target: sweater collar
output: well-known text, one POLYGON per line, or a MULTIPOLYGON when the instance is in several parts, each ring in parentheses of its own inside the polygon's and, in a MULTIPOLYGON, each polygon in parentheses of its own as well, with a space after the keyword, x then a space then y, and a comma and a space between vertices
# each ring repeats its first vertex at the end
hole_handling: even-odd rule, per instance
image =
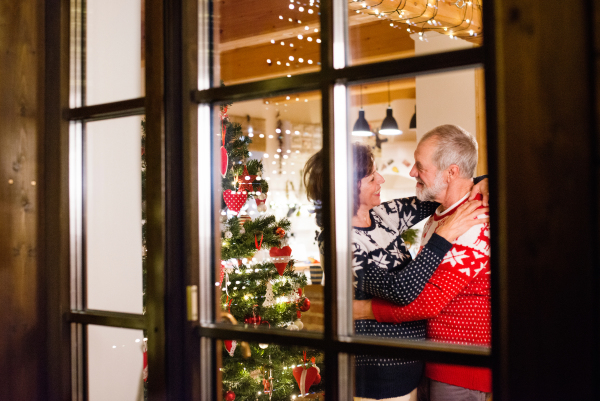
POLYGON ((371 210, 369 210, 369 214, 371 222, 371 225, 368 227, 359 227, 353 226, 354 229, 366 231, 371 231, 375 229, 375 222, 374 215, 371 208, 371 210))
POLYGON ((468 193, 455 203, 448 208, 442 212, 440 212, 441 205, 438 209, 437 208, 433 216, 435 221, 441 220, 442 219, 453 214, 457 209, 459 206, 466 202, 469 196, 470 192, 468 192, 468 193))

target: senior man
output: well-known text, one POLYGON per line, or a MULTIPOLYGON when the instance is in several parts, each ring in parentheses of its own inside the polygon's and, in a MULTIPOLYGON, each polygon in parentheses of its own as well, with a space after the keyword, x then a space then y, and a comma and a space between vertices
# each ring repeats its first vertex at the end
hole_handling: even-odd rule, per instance
MULTIPOLYGON (((354 319, 375 319, 380 322, 402 322, 427 319, 427 340, 457 344, 491 346, 490 320, 491 316, 489 223, 475 225, 451 243, 452 247, 415 301, 405 306, 399 306, 377 298, 367 301, 354 301, 354 319)), ((442 125, 425 134, 419 143, 415 152, 415 164, 409 174, 417 180, 416 188, 417 196, 422 201, 435 201, 441 204, 425 225, 421 242, 421 248, 426 244, 431 236, 468 198, 473 184, 472 180, 477 162, 477 144, 473 137, 463 129, 454 125, 442 125)), ((491 371, 486 368, 458 366, 435 363, 426 363, 425 374, 429 380, 428 387, 431 401, 484 401, 490 397, 492 389, 491 371)))

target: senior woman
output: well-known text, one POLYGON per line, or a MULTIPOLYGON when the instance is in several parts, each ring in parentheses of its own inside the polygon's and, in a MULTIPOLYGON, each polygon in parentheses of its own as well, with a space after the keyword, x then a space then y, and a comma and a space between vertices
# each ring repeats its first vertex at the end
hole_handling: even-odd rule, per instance
MULTIPOLYGON (((354 142, 353 147, 354 173, 354 199, 352 222, 353 269, 354 275, 355 299, 363 300, 375 297, 391 300, 397 304, 406 305, 413 301, 423 290, 427 282, 452 246, 451 241, 464 233, 472 226, 482 222, 474 218, 482 213, 481 201, 468 202, 460 208, 446 224, 437 231, 413 261, 401 237, 404 231, 433 214, 439 204, 435 202, 420 201, 415 197, 403 198, 381 203, 380 192, 384 179, 376 170, 373 154, 368 146, 354 142), (381 276, 381 269, 386 270, 386 274, 381 276)), ((355 400, 373 399, 416 400, 416 388, 421 378, 424 366, 422 362, 395 358, 388 358, 370 355, 355 355, 355 400)), ((426 321, 416 321, 399 324, 378 322, 374 320, 355 320, 355 333, 361 335, 424 340, 426 335, 426 321)), ((323 155, 321 151, 311 157, 306 164, 303 178, 308 198, 319 204, 323 199, 323 155)), ((473 187, 473 193, 483 193, 487 196, 487 179, 473 187)), ((317 225, 323 227, 319 209, 317 209, 317 225)), ((319 246, 322 242, 322 232, 319 236, 319 246)))

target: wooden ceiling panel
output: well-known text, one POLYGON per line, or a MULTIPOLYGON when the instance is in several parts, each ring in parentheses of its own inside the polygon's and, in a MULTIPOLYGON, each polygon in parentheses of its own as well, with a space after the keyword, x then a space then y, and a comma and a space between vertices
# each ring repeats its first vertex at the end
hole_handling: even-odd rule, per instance
POLYGON ((283 47, 279 42, 275 44, 270 43, 240 48, 221 53, 221 78, 226 85, 252 81, 262 79, 319 71, 320 67, 318 64, 320 59, 320 45, 314 40, 310 42, 305 39, 296 39, 285 41, 283 47), (267 60, 271 61, 270 65, 267 60))
POLYGON ((280 0, 221 0, 216 3, 220 17, 216 24, 219 30, 221 43, 265 35, 273 34, 280 31, 298 27, 302 30, 305 25, 319 26, 319 8, 315 6, 310 6, 309 1, 300 1, 301 4, 294 3, 294 9, 289 8, 291 2, 280 0), (304 7, 304 11, 299 11, 300 7, 304 7), (309 10, 313 10, 313 14, 309 14, 309 10), (288 21, 291 17, 292 22, 288 21))
POLYGON ((389 22, 381 21, 365 24, 351 25, 349 30, 350 44, 350 58, 353 64, 363 64, 373 62, 410 57, 414 56, 414 41, 406 30, 390 27, 389 22))

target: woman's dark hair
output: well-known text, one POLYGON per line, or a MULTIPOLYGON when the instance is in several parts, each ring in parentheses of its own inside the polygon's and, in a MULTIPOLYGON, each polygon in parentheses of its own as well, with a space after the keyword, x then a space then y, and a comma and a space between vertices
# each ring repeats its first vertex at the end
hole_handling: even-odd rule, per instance
MULTIPOLYGON (((317 224, 322 227, 320 215, 321 210, 319 205, 322 203, 324 193, 323 182, 324 178, 323 173, 323 151, 321 150, 313 155, 305 164, 303 175, 303 181, 306 188, 308 199, 313 201, 318 205, 317 210, 317 224)), ((374 162, 374 156, 369 146, 357 142, 352 144, 353 152, 354 175, 353 179, 354 187, 354 197, 353 214, 356 214, 360 205, 359 197, 360 191, 361 179, 373 173, 374 169, 373 160, 374 162)))

